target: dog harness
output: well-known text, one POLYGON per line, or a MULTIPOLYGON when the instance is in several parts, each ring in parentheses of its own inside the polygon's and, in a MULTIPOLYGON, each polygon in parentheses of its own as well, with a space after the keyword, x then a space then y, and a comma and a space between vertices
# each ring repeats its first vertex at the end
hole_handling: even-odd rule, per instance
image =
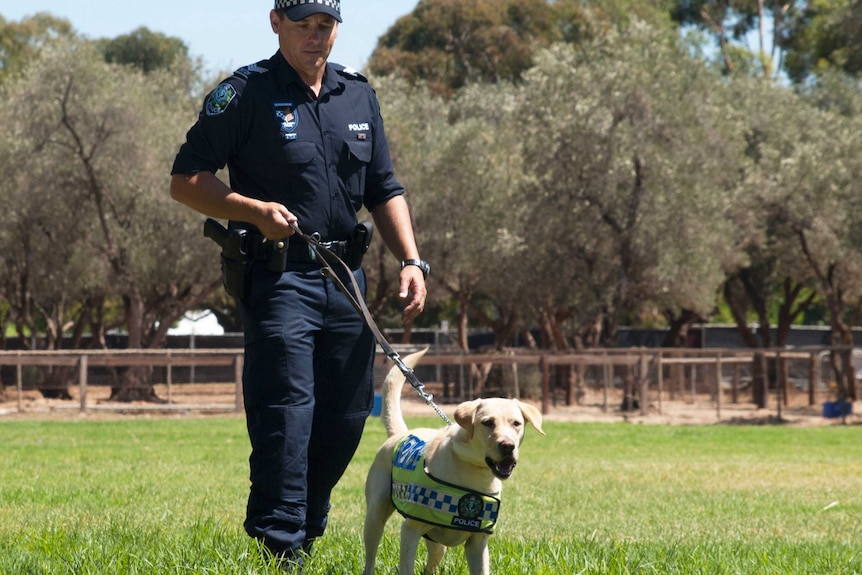
POLYGON ((397 444, 394 450, 391 493, 393 504, 402 516, 434 525, 463 531, 493 533, 499 512, 500 504, 499 493, 487 494, 466 489, 434 478, 425 467, 425 459, 426 443, 414 435, 408 435, 397 444))

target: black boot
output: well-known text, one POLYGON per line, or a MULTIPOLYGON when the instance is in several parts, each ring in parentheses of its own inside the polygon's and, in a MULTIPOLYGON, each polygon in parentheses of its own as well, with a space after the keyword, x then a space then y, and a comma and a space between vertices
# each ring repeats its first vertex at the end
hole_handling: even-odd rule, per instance
POLYGON ((280 566, 281 570, 292 575, 303 575, 304 561, 304 557, 302 553, 298 553, 289 557, 285 557, 281 559, 280 566))

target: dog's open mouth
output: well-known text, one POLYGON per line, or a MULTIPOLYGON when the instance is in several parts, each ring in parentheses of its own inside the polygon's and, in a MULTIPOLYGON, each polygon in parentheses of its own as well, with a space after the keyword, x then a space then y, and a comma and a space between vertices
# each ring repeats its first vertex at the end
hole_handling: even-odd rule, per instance
POLYGON ((509 457, 497 462, 493 461, 490 457, 486 457, 486 463, 492 471, 494 475, 501 479, 506 479, 511 476, 517 463, 516 459, 509 457))

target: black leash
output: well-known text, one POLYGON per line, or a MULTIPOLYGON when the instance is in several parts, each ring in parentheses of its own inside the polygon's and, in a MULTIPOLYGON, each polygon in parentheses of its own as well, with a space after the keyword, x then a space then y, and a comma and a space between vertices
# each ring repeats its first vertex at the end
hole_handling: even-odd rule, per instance
POLYGON ((425 391, 424 385, 416 376, 413 370, 407 366, 382 333, 374 321, 364 301, 361 290, 349 266, 337 255, 323 244, 315 237, 303 233, 295 223, 290 224, 296 236, 306 242, 314 252, 316 257, 323 264, 322 273, 332 280, 345 295, 373 333, 377 341, 386 355, 399 369, 413 388, 428 405, 432 407, 448 426, 454 424, 433 400, 433 395, 425 391), (332 262, 336 263, 344 269, 351 282, 353 291, 349 290, 338 275, 333 267, 332 262))

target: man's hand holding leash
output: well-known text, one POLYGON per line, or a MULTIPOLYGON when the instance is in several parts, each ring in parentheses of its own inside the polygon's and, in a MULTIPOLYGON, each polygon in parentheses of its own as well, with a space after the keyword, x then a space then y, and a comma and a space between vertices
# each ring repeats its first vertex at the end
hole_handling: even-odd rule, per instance
POLYGON ((425 276, 423 270, 415 265, 403 265, 400 275, 400 282, 399 297, 403 300, 407 302, 402 314, 402 322, 409 325, 423 311, 427 292, 425 284, 425 276))
POLYGON ((255 224, 266 239, 274 241, 280 240, 293 235, 294 231, 292 226, 298 223, 297 217, 282 204, 275 202, 263 202, 261 205, 261 214, 258 220, 251 222, 255 224))

